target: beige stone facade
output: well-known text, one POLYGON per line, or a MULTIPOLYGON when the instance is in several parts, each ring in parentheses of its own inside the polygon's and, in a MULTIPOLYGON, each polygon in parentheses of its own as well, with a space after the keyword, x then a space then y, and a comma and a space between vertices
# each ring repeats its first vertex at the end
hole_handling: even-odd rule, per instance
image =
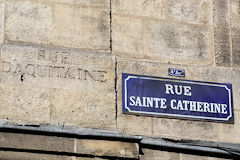
MULTIPOLYGON (((94 129, 117 134, 177 140, 187 139, 185 140, 240 144, 240 20, 240 0, 97 0, 0 0, 0 124, 14 126, 37 126, 42 125, 67 126, 94 129), (168 78, 168 68, 178 68, 186 70, 186 77, 179 79, 232 84, 233 90, 234 124, 175 119, 122 114, 122 73, 127 73, 168 78)), ((57 135, 49 136, 30 132, 26 134, 7 130, 0 131, 0 159, 46 159, 69 159, 76 160, 126 158, 148 160, 186 160, 195 159, 220 160, 222 156, 193 155, 179 151, 173 151, 169 152, 160 148, 154 150, 145 146, 141 149, 140 142, 119 139, 96 138, 90 139, 87 134, 82 138, 57 135)))

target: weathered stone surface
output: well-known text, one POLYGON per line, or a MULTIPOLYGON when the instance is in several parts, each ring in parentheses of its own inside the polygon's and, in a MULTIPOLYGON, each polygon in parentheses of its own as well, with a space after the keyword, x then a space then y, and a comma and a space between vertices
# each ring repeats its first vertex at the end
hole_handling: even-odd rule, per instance
POLYGON ((220 138, 219 136, 219 141, 224 142, 236 143, 240 143, 239 131, 240 129, 240 114, 239 110, 235 110, 234 113, 234 124, 222 124, 219 132, 220 138))
POLYGON ((0 66, 2 66, 2 74, 6 75, 2 77, 2 82, 10 84, 16 84, 16 81, 21 83, 28 82, 32 83, 25 83, 31 86, 31 84, 35 86, 53 88, 66 89, 70 89, 75 91, 79 91, 79 89, 83 88, 86 90, 90 90, 96 93, 109 93, 109 91, 113 91, 112 84, 114 87, 114 59, 109 55, 104 53, 100 53, 80 51, 76 51, 64 49, 56 48, 49 48, 25 45, 10 44, 2 45, 1 58, 2 62, 0 66), (23 80, 21 80, 21 74, 22 76, 23 80))
POLYGON ((119 132, 124 134, 141 135, 152 136, 153 129, 152 126, 152 118, 150 117, 146 117, 131 115, 123 115, 122 112, 122 104, 120 101, 121 97, 119 92, 118 97, 118 109, 117 124, 117 128, 119 132))
POLYGON ((63 152, 68 152, 73 153, 74 151, 74 139, 70 138, 57 137, 49 136, 35 135, 27 134, 7 133, 2 132, 1 134, 0 132, 0 146, 4 148, 4 147, 7 148, 26 149, 35 150, 50 151, 63 152))
POLYGON ((154 130, 153 135, 155 136, 168 137, 176 139, 193 139, 198 140, 198 139, 210 141, 217 141, 219 136, 219 133, 218 133, 220 125, 215 123, 207 122, 183 120, 170 119, 164 118, 153 118, 153 124, 154 130))
POLYGON ((112 39, 113 45, 113 53, 121 56, 130 57, 143 57, 144 52, 143 35, 143 28, 144 28, 142 20, 137 18, 121 17, 122 16, 113 15, 113 22, 112 26, 113 30, 113 41, 112 39))
POLYGON ((181 159, 184 160, 226 160, 228 159, 219 158, 204 156, 193 155, 187 154, 181 154, 181 159))
POLYGON ((0 0, 0 42, 1 44, 4 40, 4 16, 5 12, 4 14, 5 10, 5 6, 4 1, 0 0))
MULTIPOLYGON (((37 87, 34 88, 20 84, 18 84, 11 86, 0 84, 0 115, 1 119, 7 119, 9 122, 21 124, 38 124, 49 123, 50 119, 50 95, 49 90, 37 87)), ((20 82, 20 78, 19 76, 19 80, 20 82)))
POLYGON ((232 62, 234 67, 239 67, 240 65, 240 33, 240 1, 238 0, 231 0, 231 30, 232 48, 232 62))
POLYGON ((88 49, 101 50, 110 51, 110 24, 109 9, 101 9, 74 5, 54 4, 54 11, 53 24, 54 22, 52 38, 54 45, 75 48, 81 48, 88 49))
POLYGON ((165 10, 168 4, 164 1, 131 1, 131 2, 123 0, 114 0, 112 12, 113 12, 112 31, 113 53, 123 58, 142 59, 167 63, 188 64, 212 65, 214 62, 214 56, 212 34, 213 36, 212 23, 212 19, 209 15, 212 15, 212 7, 209 0, 195 1, 190 3, 187 1, 169 1, 169 11, 171 16, 179 21, 184 22, 194 23, 194 25, 191 24, 187 25, 183 23, 177 23, 171 20, 166 21, 162 21, 155 18, 165 18, 165 10), (156 12, 153 6, 160 8, 156 3, 162 4, 163 12, 156 12), (161 16, 156 16, 148 13, 148 7, 150 7, 152 12, 157 13, 161 13, 161 16), (186 14, 181 14, 178 12, 183 12, 186 14), (193 9, 194 13, 191 12, 193 9))
POLYGON ((239 46, 240 42, 240 27, 237 29, 232 29, 232 37, 231 35, 232 39, 232 61, 234 62, 232 62, 234 67, 239 67, 240 65, 240 44, 239 46))
POLYGON ((238 0, 231 0, 231 27, 236 28, 234 27, 239 28, 240 28, 240 1, 238 0))
POLYGON ((215 62, 217 66, 221 66, 230 67, 231 65, 231 50, 230 33, 231 35, 229 26, 224 26, 226 27, 216 27, 214 32, 215 48, 215 62))
POLYGON ((90 91, 78 91, 78 92, 58 90, 53 90, 52 93, 51 118, 51 122, 55 124, 59 124, 70 125, 92 128, 110 129, 114 129, 116 124, 115 115, 115 109, 114 100, 115 98, 113 93, 107 93, 103 94, 101 93, 97 94, 90 91))
MULTIPOLYGON (((58 155, 54 155, 42 154, 24 152, 20 152, 4 151, 0 151, 0 159, 5 160, 76 160, 72 158, 76 158, 74 157, 58 155)), ((84 159, 78 159, 81 160, 86 160, 84 159)))
POLYGON ((0 67, 1 79, 0 84, 2 88, 2 93, 0 96, 2 100, 0 103, 2 108, 0 112, 1 118, 9 118, 17 120, 24 120, 29 123, 39 122, 50 123, 49 118, 51 118, 51 122, 55 124, 59 123, 62 124, 80 125, 85 127, 104 128, 113 127, 115 124, 115 95, 114 88, 115 66, 114 59, 108 54, 76 51, 52 48, 48 48, 32 46, 11 44, 7 44, 2 47, 0 62, 0 67), (19 112, 11 112, 16 110, 19 112))
POLYGON ((172 22, 168 22, 151 20, 146 22, 139 18, 126 17, 122 17, 117 15, 113 15, 113 53, 119 56, 124 58, 145 59, 161 62, 167 63, 186 64, 193 64, 208 65, 213 64, 214 58, 213 49, 212 34, 212 30, 210 26, 190 26, 182 24, 177 24, 172 22))
POLYGON ((152 59, 156 58, 166 63, 169 62, 179 64, 196 64, 207 65, 212 64, 213 60, 212 53, 212 48, 211 31, 210 27, 206 27, 200 26, 201 27, 193 26, 189 26, 185 25, 166 22, 156 21, 152 20, 147 24, 146 35, 147 39, 146 40, 146 44, 151 55, 149 55, 152 59))
MULTIPOLYGON (((143 155, 141 155, 140 160, 180 160, 180 154, 172 152, 161 151, 157 150, 145 149, 143 149, 143 155)), ((185 160, 184 158, 183 160, 185 160)))
POLYGON ((240 25, 237 27, 232 27, 231 31, 232 49, 232 62, 234 67, 239 67, 240 65, 240 44, 239 46, 240 42, 240 25))
POLYGON ((89 154, 97 156, 111 156, 115 157, 134 158, 138 158, 139 154, 139 147, 137 143, 121 142, 116 141, 98 140, 88 140, 78 139, 76 140, 77 146, 76 152, 82 154, 89 154))
POLYGON ((211 23, 212 11, 211 1, 209 0, 200 0, 194 1, 182 0, 174 1, 176 0, 171 0, 168 2, 169 6, 168 10, 171 17, 179 21, 184 22, 196 24, 207 24, 211 23))
POLYGON ((64 3, 68 4, 81 5, 87 6, 102 7, 109 7, 110 3, 110 0, 36 0, 41 2, 43 1, 57 3, 64 3))
POLYGON ((215 26, 224 25, 229 25, 230 19, 230 0, 213 0, 213 17, 214 17, 213 21, 215 26))
POLYGON ((234 89, 238 89, 240 81, 239 82, 240 74, 239 75, 240 70, 239 69, 235 69, 219 67, 209 67, 205 66, 199 67, 192 67, 188 66, 189 74, 191 74, 193 78, 191 79, 195 80, 211 82, 222 83, 229 83, 233 85, 233 90, 234 93, 238 93, 234 89))
POLYGON ((33 2, 34 1, 18 1, 10 0, 5 2, 6 4, 6 11, 5 30, 6 40, 13 41, 21 41, 33 43, 49 44, 50 42, 50 37, 52 30, 52 8, 51 6, 33 2))
MULTIPOLYGON (((102 6, 109 7, 110 5, 110 0, 74 0, 72 1, 76 4, 84 5, 93 6, 102 6)), ((56 0, 61 2, 62 1, 70 2, 69 1, 69 0, 56 0)))
POLYGON ((126 0, 113 0, 112 3, 112 12, 116 14, 134 15, 139 16, 144 16, 148 17, 155 18, 165 19, 166 15, 166 9, 167 1, 165 0, 156 0, 158 1, 152 0, 148 1, 142 0, 130 0, 132 1, 126 0))
POLYGON ((231 54, 230 29, 230 1, 228 0, 213 0, 213 14, 214 34, 214 39, 215 45, 214 43, 215 49, 215 62, 217 66, 221 66, 230 67, 231 63, 231 54))
MULTIPOLYGON (((240 126, 239 122, 240 102, 240 69, 240 23, 239 0, 196 0, 192 1, 184 0, 95 0, 0 0, 0 42, 17 42, 13 44, 1 44, 0 63, 0 118, 13 123, 28 124, 39 124, 46 123, 95 128, 117 130, 122 133, 129 134, 182 139, 207 140, 240 143, 239 134, 240 126), (227 124, 163 118, 157 118, 122 114, 122 108, 121 73, 130 73, 162 77, 167 77, 167 71, 168 67, 177 68, 182 68, 186 70, 186 79, 192 80, 216 82, 233 84, 233 95, 235 119, 234 124, 227 124), (117 75, 117 112, 115 106, 115 66, 113 57, 109 54, 110 50, 110 29, 112 29, 112 53, 126 60, 118 60, 117 75), (91 50, 95 51, 79 51, 68 49, 30 46, 35 43, 48 45, 91 50), (112 14, 112 28, 110 28, 110 7, 112 14), (125 59, 136 59, 140 62, 129 61, 125 59), (99 50, 106 53, 93 52, 99 50), (149 63, 145 61, 153 61, 157 63, 149 63), (27 45, 20 45, 23 41, 27 45), (224 67, 236 67, 233 69, 224 67)), ((112 148, 104 147, 106 145, 99 142, 99 146, 90 146, 100 155, 107 155, 112 148), (102 152, 93 147, 103 147, 102 152)), ((196 159, 190 156, 184 156, 188 159, 196 159)), ((161 153, 166 158, 169 153, 161 153)), ((88 158, 73 158, 78 159, 90 159, 88 158)), ((87 141, 86 145, 91 145, 87 141)))

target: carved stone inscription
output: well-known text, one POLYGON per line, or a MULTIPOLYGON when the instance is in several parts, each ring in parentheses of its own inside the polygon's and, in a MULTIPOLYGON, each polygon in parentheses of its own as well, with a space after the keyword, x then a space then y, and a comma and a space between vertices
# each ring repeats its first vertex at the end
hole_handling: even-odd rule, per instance
POLYGON ((49 77, 49 78, 53 77, 63 79, 88 80, 99 82, 105 82, 107 81, 106 74, 107 76, 107 71, 98 69, 86 69, 83 67, 79 67, 79 65, 73 64, 72 65, 71 58, 71 54, 70 52, 60 51, 55 51, 47 52, 46 50, 42 49, 38 49, 36 60, 33 61, 35 62, 19 63, 16 59, 15 57, 13 61, 5 60, 1 60, 0 58, 0 71, 3 72, 8 73, 12 73, 16 75, 29 76, 37 78, 49 77))
POLYGON ((13 123, 34 124, 60 124, 90 128, 110 128, 115 127, 115 94, 114 90, 115 66, 114 60, 111 55, 105 53, 56 48, 50 47, 41 47, 21 44, 4 44, 1 46, 0 59, 0 119, 7 119, 13 123))

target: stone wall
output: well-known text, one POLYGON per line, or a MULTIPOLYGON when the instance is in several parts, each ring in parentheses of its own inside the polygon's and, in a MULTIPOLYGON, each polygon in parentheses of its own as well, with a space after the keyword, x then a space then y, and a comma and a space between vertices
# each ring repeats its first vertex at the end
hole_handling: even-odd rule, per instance
MULTIPOLYGON (((240 98, 240 40, 240 0, 106 0, 0 0, 0 118, 2 122, 14 125, 34 125, 47 124, 102 129, 124 134, 140 135, 156 137, 236 143, 240 143, 240 98), (228 124, 220 123, 139 116, 122 114, 122 73, 129 73, 168 78, 168 68, 178 68, 185 69, 186 77, 182 79, 232 84, 233 88, 234 118, 234 124, 228 124)), ((194 158, 186 156, 185 160, 194 158)))

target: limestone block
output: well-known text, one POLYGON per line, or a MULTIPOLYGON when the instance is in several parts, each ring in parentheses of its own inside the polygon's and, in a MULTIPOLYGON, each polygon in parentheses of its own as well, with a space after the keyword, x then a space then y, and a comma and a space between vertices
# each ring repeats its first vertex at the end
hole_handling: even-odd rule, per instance
POLYGON ((94 52, 76 51, 58 48, 50 48, 34 46, 24 45, 10 44, 6 44, 2 46, 1 57, 1 65, 2 78, 2 83, 14 85, 19 83, 31 86, 43 87, 78 91, 82 89, 88 91, 99 94, 104 93, 114 92, 114 88, 111 87, 114 86, 114 72, 115 66, 113 57, 107 54, 99 52, 98 53, 94 52))
MULTIPOLYGON (((0 159, 9 160, 13 160, 17 159, 24 160, 75 160, 72 158, 76 158, 74 157, 58 155, 43 154, 41 153, 42 154, 35 153, 21 152, 5 151, 0 151, 0 159)), ((80 160, 82 160, 81 158, 80 160)))
POLYGON ((111 129, 115 129, 116 120, 115 119, 115 109, 114 100, 115 98, 113 93, 98 93, 100 94, 84 91, 80 92, 80 91, 77 92, 61 90, 52 90, 52 104, 51 108, 52 112, 51 117, 51 122, 55 124, 59 124, 70 125, 85 127, 89 128, 111 129))
MULTIPOLYGON (((145 149, 143 149, 143 155, 141 155, 140 160, 180 160, 180 154, 172 152, 161 151, 157 150, 145 149)), ((185 160, 184 158, 183 160, 185 160)))
POLYGON ((219 141, 224 142, 236 143, 240 143, 240 132, 239 134, 240 126, 240 114, 239 109, 237 112, 235 109, 234 116, 234 124, 222 124, 221 127, 219 134, 220 135, 219 140, 219 141))
POLYGON ((224 25, 229 25, 230 19, 230 0, 213 0, 213 14, 214 20, 213 18, 214 24, 215 26, 224 25))
POLYGON ((37 3, 30 1, 20 1, 8 0, 10 1, 6 1, 6 9, 5 32, 6 40, 11 41, 21 41, 34 43, 49 44, 50 42, 50 37, 52 30, 52 7, 48 5, 44 5, 39 3, 37 3))
POLYGON ((209 0, 197 0, 191 1, 185 0, 173 1, 175 0, 171 0, 168 2, 169 6, 168 11, 171 17, 179 21, 184 22, 196 24, 210 24, 212 19, 211 20, 212 14, 211 9, 212 11, 211 1, 209 0))
POLYGON ((110 49, 110 24, 109 9, 103 9, 73 5, 57 4, 54 6, 53 29, 52 40, 54 45, 66 47, 77 48, 89 49, 109 51, 110 49))
POLYGON ((5 5, 3 1, 1 0, 0 3, 0 45, 4 40, 4 17, 5 5))
POLYGON ((239 67, 240 65, 240 44, 239 46, 240 42, 240 24, 238 28, 236 27, 231 29, 232 46, 232 62, 234 67, 239 67))
POLYGON ((211 157, 203 156, 194 155, 186 154, 181 154, 181 159, 184 160, 194 160, 192 159, 197 160, 226 160, 228 159, 222 158, 211 157))
POLYGON ((50 119, 50 95, 49 90, 37 87, 34 87, 34 88, 20 84, 16 84, 15 86, 2 85, 1 83, 0 88, 0 115, 1 119, 7 119, 10 123, 29 124, 40 124, 49 123, 50 119))
POLYGON ((146 30, 146 43, 151 59, 156 59, 160 61, 160 62, 180 64, 189 64, 208 65, 213 63, 212 38, 211 39, 212 32, 211 27, 196 26, 192 26, 181 24, 172 23, 160 21, 151 20, 147 25, 146 30))
MULTIPOLYGON (((74 0, 72 1, 76 4, 82 5, 93 6, 110 7, 110 1, 108 0, 74 0)), ((69 1, 69 0, 56 0, 61 2, 62 1, 70 2, 69 1)))
POLYGON ((82 154, 89 154, 97 156, 111 156, 116 157, 131 158, 135 158, 137 159, 139 155, 139 147, 137 143, 121 142, 116 141, 98 140, 89 140, 77 139, 76 144, 77 142, 77 151, 75 152, 82 154))
POLYGON ((107 128, 115 126, 115 93, 114 89, 115 67, 115 63, 113 58, 110 54, 92 52, 76 51, 57 48, 49 48, 25 45, 9 44, 5 44, 2 48, 0 62, 0 84, 3 88, 3 92, 0 96, 3 101, 0 102, 2 109, 0 112, 3 119, 10 116, 16 120, 20 117, 28 122, 40 117, 41 121, 50 123, 49 118, 51 118, 51 123, 58 124, 63 124, 80 125, 85 127, 102 128, 107 128), (17 108, 18 112, 11 113, 17 108))
POLYGON ((231 0, 231 27, 236 28, 240 28, 240 10, 239 12, 240 8, 240 1, 238 0, 231 0))
POLYGON ((138 17, 128 17, 121 15, 113 14, 112 30, 113 30, 112 34, 113 54, 117 55, 123 58, 142 59, 146 60, 147 59, 152 61, 168 63, 183 64, 212 65, 214 62, 214 57, 213 42, 212 38, 213 32, 211 25, 201 25, 201 26, 181 24, 173 22, 145 19, 138 17))
POLYGON ((119 92, 118 94, 118 111, 117 124, 117 128, 120 133, 126 134, 139 135, 152 136, 153 129, 152 128, 152 118, 150 117, 144 117, 132 115, 126 115, 122 114, 122 104, 120 101, 121 97, 119 92))
POLYGON ((221 27, 215 28, 214 35, 215 45, 215 62, 217 66, 221 66, 230 67, 231 63, 231 49, 230 30, 229 26, 224 26, 226 27, 221 27))
POLYGON ((240 1, 238 0, 231 0, 231 29, 232 47, 232 62, 234 67, 239 67, 240 65, 240 45, 239 47, 240 40, 240 10, 240 1))
POLYGON ((142 0, 130 0, 132 1, 126 0, 113 0, 112 3, 112 12, 115 14, 121 14, 130 15, 143 16, 152 18, 156 18, 165 19, 166 15, 166 9, 167 1, 165 0, 156 0, 158 1, 152 0, 148 1, 142 0))
POLYGON ((217 66, 221 66, 230 67, 231 63, 231 49, 230 34, 231 36, 230 29, 230 1, 228 0, 213 0, 213 12, 214 36, 214 41, 215 53, 216 59, 215 57, 215 62, 217 66))
POLYGON ((109 7, 110 3, 110 1, 108 0, 36 0, 39 1, 43 1, 57 3, 64 3, 68 4, 81 5, 87 6, 100 7, 109 7))
POLYGON ((112 35, 113 37, 112 44, 113 42, 113 53, 119 55, 127 57, 143 57, 144 55, 143 33, 142 32, 144 27, 141 19, 128 17, 122 17, 117 15, 113 15, 113 21, 112 25, 113 31, 112 35))
POLYGON ((217 141, 219 136, 219 132, 220 124, 218 124, 210 122, 192 121, 186 120, 181 120, 162 118, 154 118, 153 121, 154 130, 153 135, 155 136, 168 137, 176 139, 191 139, 198 140, 213 141, 217 141))
POLYGON ((0 146, 4 148, 4 147, 7 148, 26 149, 33 150, 50 151, 61 152, 66 152, 73 153, 74 151, 74 139, 70 138, 57 137, 51 136, 34 135, 28 134, 8 133, 1 132, 3 133, 0 133, 0 146))

